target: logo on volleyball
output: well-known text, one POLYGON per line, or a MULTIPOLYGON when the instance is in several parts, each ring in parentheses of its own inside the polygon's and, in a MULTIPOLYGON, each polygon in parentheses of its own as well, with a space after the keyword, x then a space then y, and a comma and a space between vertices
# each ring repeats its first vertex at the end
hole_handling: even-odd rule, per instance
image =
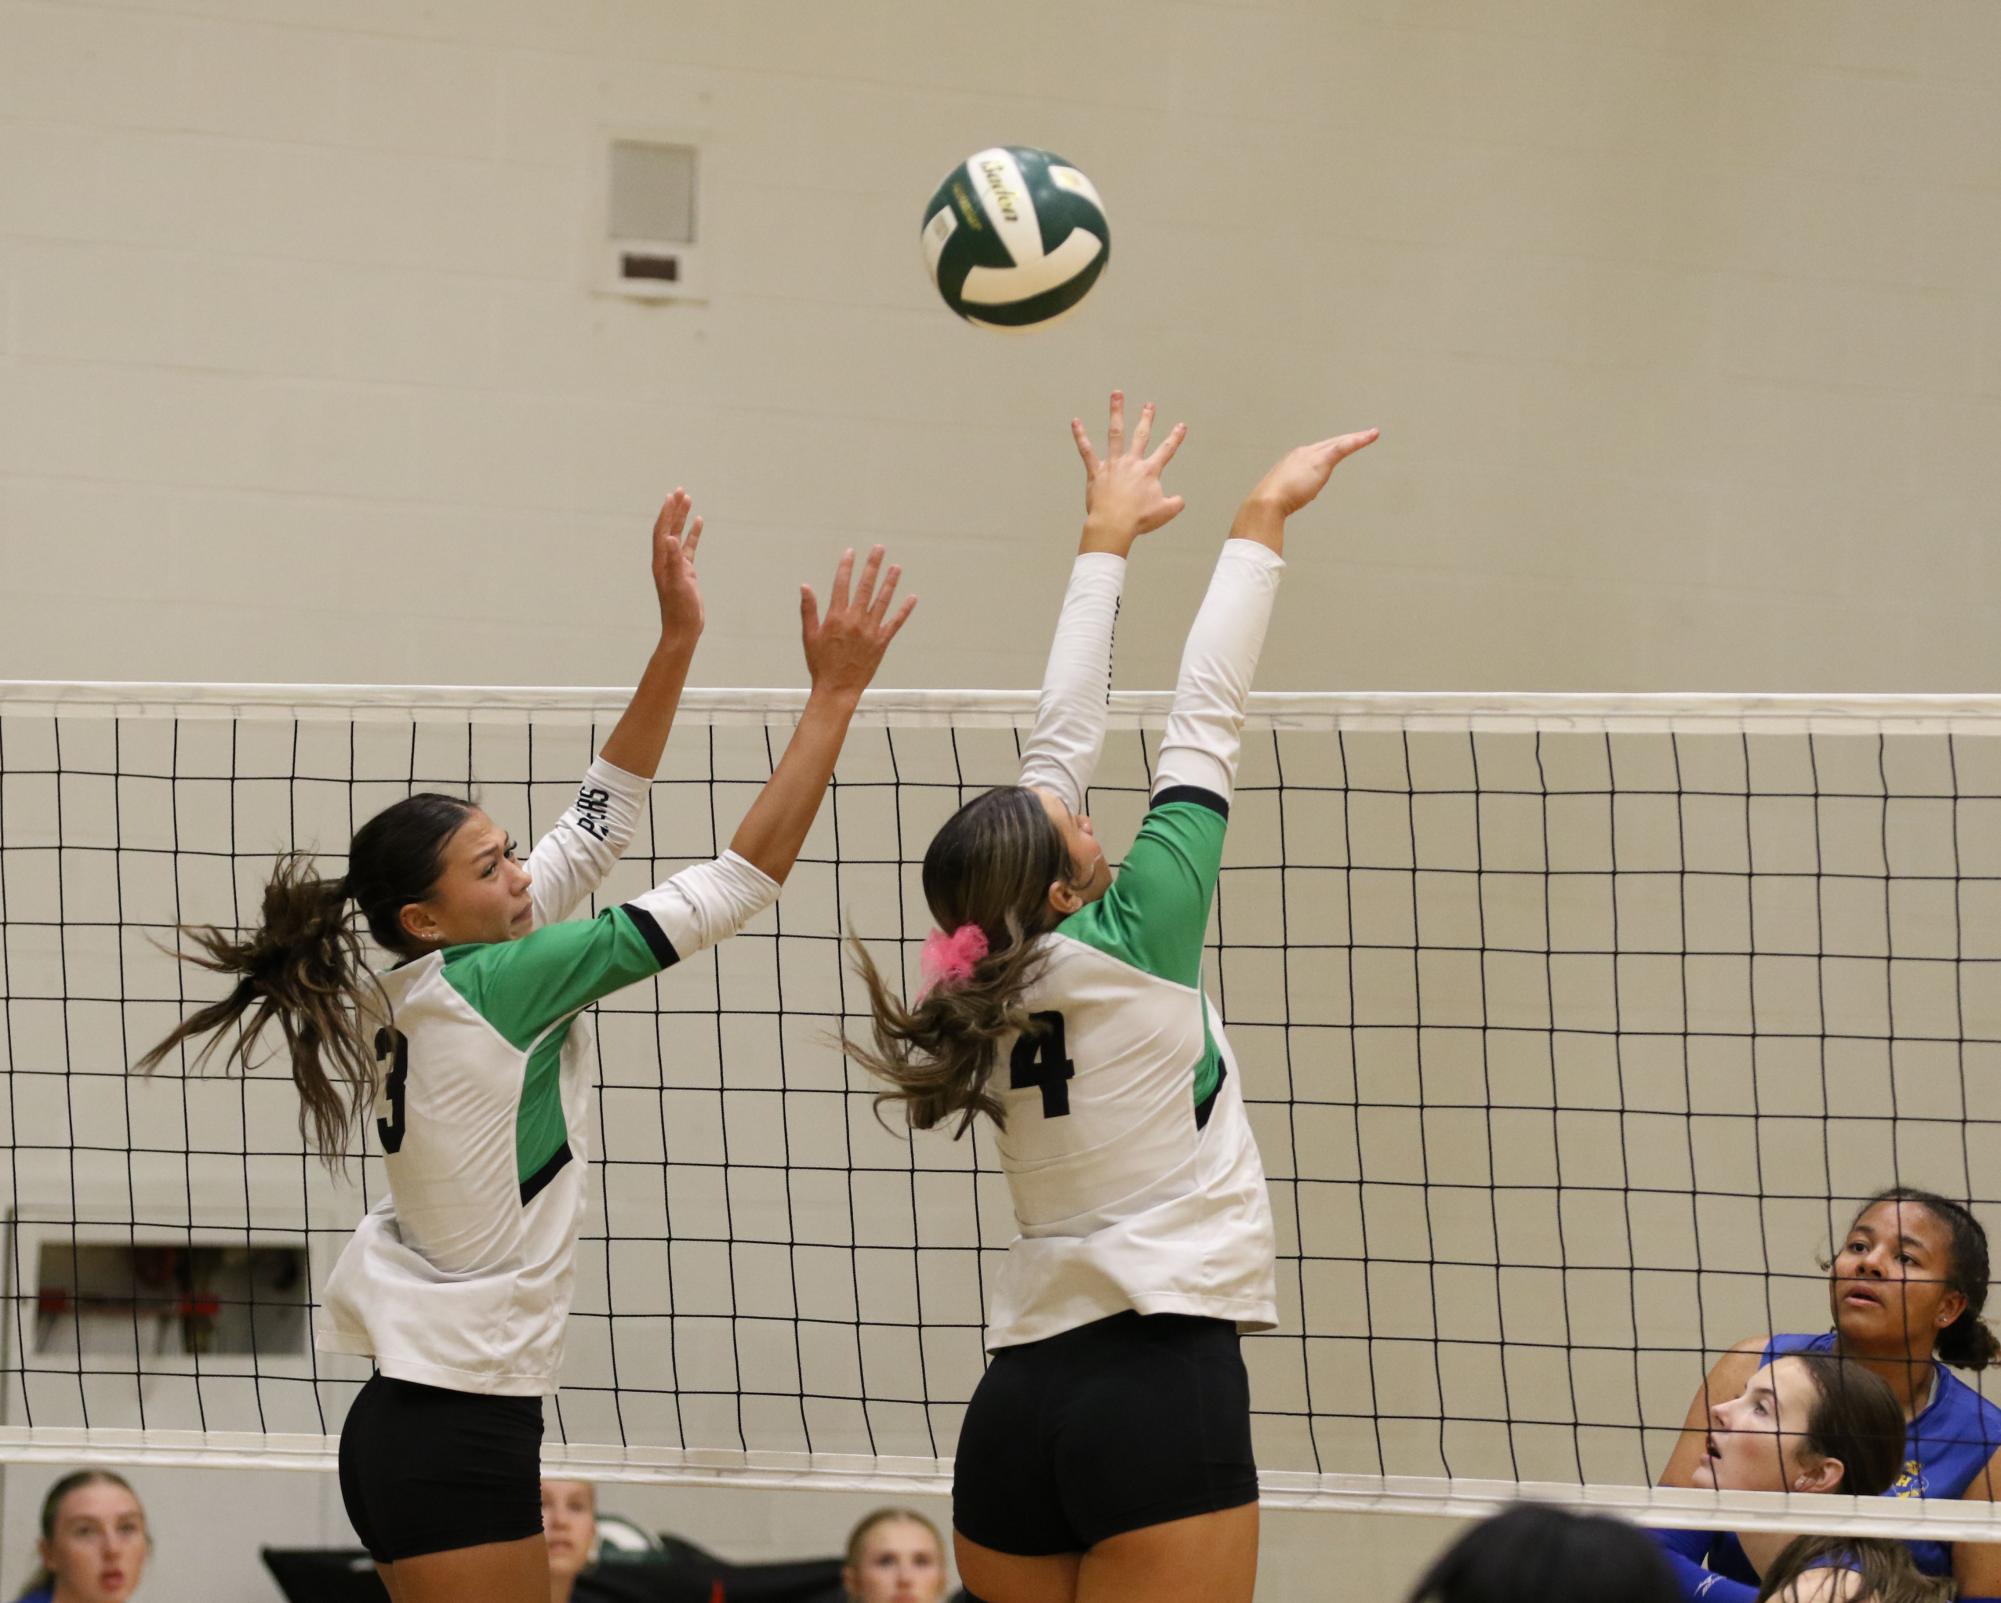
POLYGON ((1928 1490, 1928 1483, 1924 1476, 1921 1463, 1913 1458, 1906 1461, 1902 1472, 1892 1484, 1886 1495, 1897 1497, 1924 1497, 1928 1490))

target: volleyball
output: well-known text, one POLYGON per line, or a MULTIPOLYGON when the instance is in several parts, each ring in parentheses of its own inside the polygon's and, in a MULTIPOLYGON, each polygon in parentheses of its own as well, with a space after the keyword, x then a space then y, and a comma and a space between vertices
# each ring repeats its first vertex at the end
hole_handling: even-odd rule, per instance
POLYGON ((925 210, 921 240, 930 274, 946 304, 964 320, 984 326, 1017 330, 1048 323, 1072 311, 1096 283, 1109 257, 1109 230, 1099 193, 1085 173, 1048 150, 1004 145, 979 151, 954 168, 937 188, 925 210))

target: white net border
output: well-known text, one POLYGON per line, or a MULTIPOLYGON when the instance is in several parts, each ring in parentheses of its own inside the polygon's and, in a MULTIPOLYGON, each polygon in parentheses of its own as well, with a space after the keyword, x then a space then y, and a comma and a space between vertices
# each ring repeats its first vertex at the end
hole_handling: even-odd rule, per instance
MULTIPOLYGON (((1254 731, 1876 736, 2001 736, 2001 695, 1322 693, 1253 694, 1245 724, 1254 731)), ((1263 1503, 1274 1508, 1475 1519, 1524 1498, 1619 1516, 1644 1526, 1874 1535, 1950 1542, 2001 1539, 2001 1510, 1981 1503, 1690 1491, 1636 1486, 1279 1470, 1262 1475, 1263 1503)), ((604 724, 624 710, 629 688, 198 684, 74 681, 0 681, 0 716, 49 718, 350 720, 359 722, 604 724)), ((863 1491, 888 1496, 948 1494, 952 1465, 943 1458, 558 1446, 544 1453, 548 1471, 607 1481, 788 1491, 863 1491)), ((83 1464, 327 1472, 336 1467, 336 1438, 325 1436, 0 1426, 0 1463, 83 1464)), ((876 690, 863 696, 857 727, 1019 728, 1033 719, 1033 692, 876 690)), ((780 689, 689 690, 678 714, 684 725, 785 726, 796 720, 806 692, 780 689)), ((1109 725, 1113 730, 1160 729, 1172 700, 1166 692, 1119 692, 1110 696, 1109 725)))

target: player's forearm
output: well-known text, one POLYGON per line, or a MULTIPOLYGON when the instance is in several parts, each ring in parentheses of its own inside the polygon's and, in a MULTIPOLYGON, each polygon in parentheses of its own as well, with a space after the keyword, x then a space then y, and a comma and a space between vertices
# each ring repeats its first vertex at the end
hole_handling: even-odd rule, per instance
POLYGON ((1246 540, 1265 547, 1276 554, 1283 555, 1286 514, 1280 506, 1269 498, 1253 492, 1240 506, 1233 520, 1229 538, 1235 540, 1246 540))
POLYGON ((858 692, 825 692, 814 689, 782 757, 736 832, 729 848, 774 880, 783 883, 793 866, 822 801, 858 701, 858 692))
POLYGON ((1246 700, 1254 677, 1284 563, 1272 548, 1233 537, 1227 541, 1185 646, 1170 719, 1162 743, 1153 792, 1190 785, 1228 800, 1233 787, 1246 700))
POLYGON ((601 758, 626 772, 649 780, 656 774, 686 682, 695 648, 695 640, 662 640, 654 651, 626 709, 600 751, 601 758))
POLYGON ((1035 725, 1024 749, 1020 783, 1054 788, 1073 810, 1079 810, 1103 748, 1115 629, 1126 566, 1122 552, 1080 549, 1066 592, 1046 666, 1035 725))

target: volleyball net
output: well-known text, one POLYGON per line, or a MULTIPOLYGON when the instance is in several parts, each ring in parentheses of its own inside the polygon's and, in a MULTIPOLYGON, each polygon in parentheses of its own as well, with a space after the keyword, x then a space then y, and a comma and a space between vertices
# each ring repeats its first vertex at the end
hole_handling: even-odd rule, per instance
MULTIPOLYGON (((1280 1329, 1245 1341, 1267 1500, 1279 1504, 1475 1514, 1526 1488, 1659 1523, 2001 1535, 1978 1507, 1650 1491, 1711 1361, 1747 1335, 1828 1326, 1824 1260, 1861 1198, 1899 1182, 1962 1197, 1992 1219, 2001 1157, 2001 697, 1877 698, 1254 696, 1206 967, 1240 1064, 1279 1231, 1280 1329)), ((337 873, 354 826, 412 789, 468 791, 523 843, 554 822, 625 692, 0 684, 0 1459, 323 1467, 367 1363, 312 1351, 311 1305, 382 1174, 365 1153, 333 1177, 306 1150, 281 1062, 243 1076, 171 1061, 146 1080, 126 1068, 221 982, 168 956, 176 924, 243 925, 277 856, 297 845, 337 873)), ((561 1394, 547 1409, 550 1459, 595 1478, 942 1491, 962 1411, 981 1372, 985 1285, 1015 1231, 988 1136, 909 1135, 832 1043, 866 1008, 840 953, 844 929, 911 981, 927 922, 916 870, 933 829, 970 794, 1014 778, 1032 694, 876 692, 865 699, 828 800, 780 903, 737 938, 599 1005, 593 1165, 561 1394)), ((642 825, 600 906, 718 851, 770 770, 804 698, 774 691, 689 693, 642 825)), ((1089 809, 1114 854, 1141 820, 1166 697, 1121 694, 1089 809)))

